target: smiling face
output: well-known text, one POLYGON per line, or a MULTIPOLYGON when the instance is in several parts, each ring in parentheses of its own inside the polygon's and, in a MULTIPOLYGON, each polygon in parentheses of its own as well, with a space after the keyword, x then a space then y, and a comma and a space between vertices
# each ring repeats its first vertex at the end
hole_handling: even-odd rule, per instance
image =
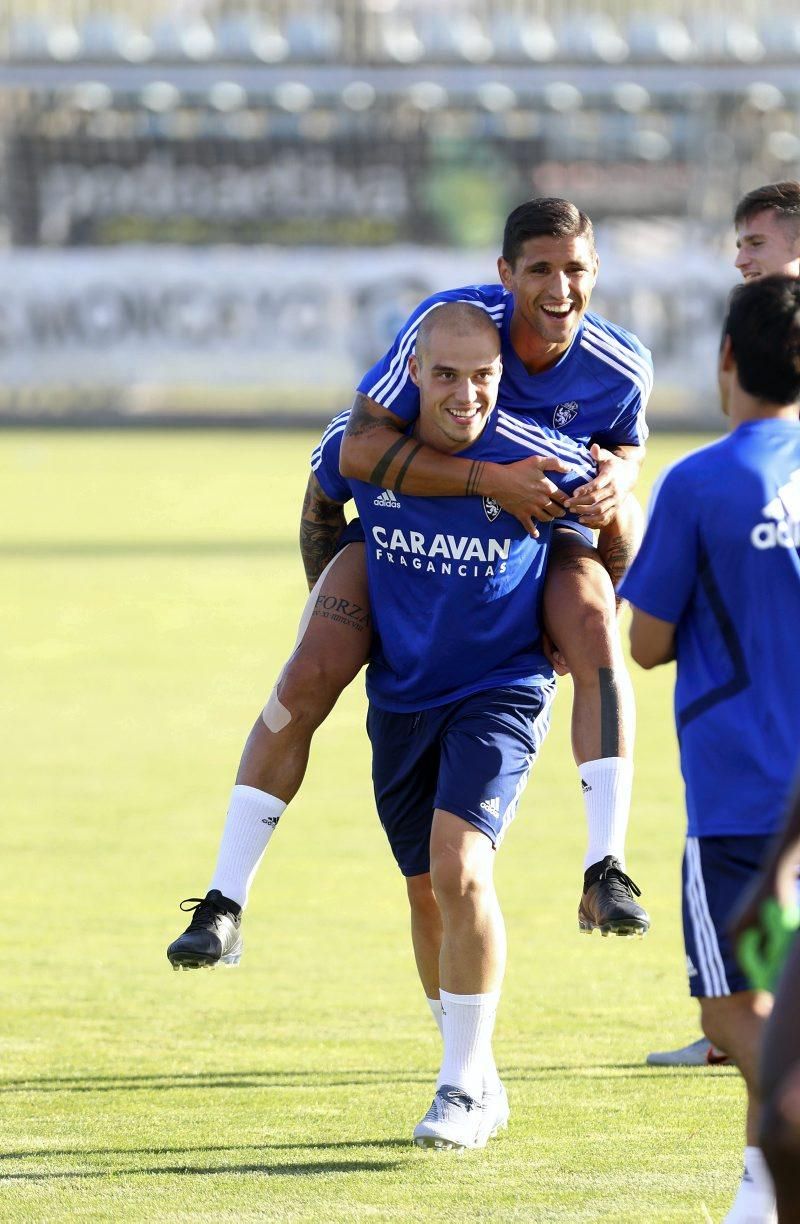
POLYGON ((540 354, 549 364, 567 349, 588 306, 597 276, 598 262, 593 243, 586 237, 556 237, 542 236, 528 239, 523 245, 513 265, 501 257, 497 264, 502 283, 514 296, 514 314, 512 322, 512 340, 524 362, 540 354))
POLYGON ((751 280, 773 274, 782 274, 796 277, 800 275, 800 221, 796 218, 783 216, 771 207, 756 213, 740 222, 737 228, 737 254, 735 265, 745 280, 751 280))
POLYGON ((442 451, 452 452, 466 448, 479 437, 496 402, 502 369, 499 334, 493 324, 489 328, 453 327, 444 318, 441 323, 431 328, 423 345, 418 344, 416 354, 409 359, 410 376, 420 390, 420 415, 417 434, 420 440, 442 451))

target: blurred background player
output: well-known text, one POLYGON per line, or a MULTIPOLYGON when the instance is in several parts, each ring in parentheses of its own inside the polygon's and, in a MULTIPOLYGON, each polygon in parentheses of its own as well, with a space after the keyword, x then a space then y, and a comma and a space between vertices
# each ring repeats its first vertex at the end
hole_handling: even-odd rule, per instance
MULTIPOLYGON (((574 682, 573 750, 579 769, 589 834, 579 912, 580 929, 627 936, 647 932, 650 917, 636 899, 640 892, 625 870, 625 838, 630 807, 635 708, 617 630, 615 589, 639 542, 639 508, 629 492, 638 474, 647 431, 643 415, 653 380, 649 355, 634 337, 598 316, 586 314, 598 267, 591 221, 568 201, 544 199, 521 204, 507 219, 499 268, 503 283, 438 294, 421 305, 382 362, 366 375, 352 412, 335 418, 327 432, 340 435, 350 456, 343 472, 396 493, 489 496, 533 532, 532 517, 546 523, 565 515, 565 504, 587 526, 600 528, 599 551, 570 531, 556 541, 545 591, 545 621, 574 682), (420 319, 444 302, 471 299, 489 314, 500 332, 503 364, 498 405, 507 413, 512 434, 534 420, 585 444, 597 443, 598 475, 569 500, 546 475, 560 470, 558 457, 539 455, 531 444, 529 461, 506 465, 445 456, 403 433, 418 412, 418 392, 407 371, 420 319), (385 388, 391 413, 362 392, 380 380, 383 367, 391 373, 385 388)), ((171 964, 185 968, 236 962, 242 951, 238 928, 250 885, 277 822, 302 782, 313 734, 369 655, 369 608, 363 558, 355 547, 333 558, 344 516, 324 504, 312 488, 307 492, 301 546, 310 586, 319 579, 301 624, 297 645, 248 740, 231 797, 215 870, 206 898, 186 899, 195 910, 189 928, 167 949, 171 964), (332 619, 330 607, 346 609, 332 619)))
POLYGON ((747 193, 738 204, 734 216, 737 252, 735 264, 745 281, 771 274, 800 275, 800 182, 792 180, 765 185, 747 193))
POLYGON ((759 877, 736 918, 732 933, 738 940, 740 958, 751 977, 766 979, 769 989, 776 989, 773 1011, 764 1030, 760 1064, 760 1088, 762 1100, 760 1143, 774 1180, 779 1224, 800 1223, 800 987, 800 937, 798 933, 798 873, 800 869, 800 778, 799 774, 786 820, 773 845, 759 877), (751 944, 746 956, 742 954, 744 942, 751 944))
POLYGON ((772 996, 752 989, 737 963, 727 927, 733 909, 762 863, 769 840, 780 824, 796 760, 800 712, 800 656, 795 639, 800 607, 800 421, 800 280, 767 276, 734 290, 724 325, 719 367, 720 403, 732 426, 729 436, 686 457, 665 472, 656 487, 642 547, 621 588, 632 605, 631 648, 634 659, 647 669, 677 659, 675 707, 688 816, 688 831, 683 870, 683 920, 691 995, 699 999, 703 1031, 709 1041, 732 1054, 747 1089, 745 1169, 736 1199, 727 1217, 729 1224, 768 1224, 775 1212, 771 1180, 758 1144, 759 1111, 758 1051, 772 996))
MULTIPOLYGON (((790 180, 763 185, 749 192, 739 202, 734 213, 737 253, 735 264, 745 281, 772 274, 800 275, 800 181, 790 180)), ((702 1036, 681 1049, 650 1053, 646 1061, 652 1065, 692 1066, 723 1065, 730 1062, 730 1057, 702 1036)))
MULTIPOLYGON (((541 646, 538 617, 553 524, 544 525, 536 537, 493 501, 467 496, 433 499, 396 492, 376 496, 375 486, 342 478, 339 463, 342 434, 329 435, 314 460, 316 480, 334 503, 354 498, 367 543, 366 558, 376 635, 366 679, 377 811, 407 885, 414 950, 421 982, 443 1037, 443 1057, 432 1107, 413 1132, 416 1145, 455 1150, 480 1147, 508 1120, 508 1103, 492 1055, 492 1034, 506 962, 505 928, 493 881, 494 853, 507 830, 548 727, 555 678, 541 646)), ((557 446, 570 471, 554 478, 568 490, 584 484, 595 468, 587 448, 551 430, 529 424, 510 430, 508 414, 495 409, 500 375, 500 337, 491 316, 473 303, 449 302, 428 313, 419 328, 409 373, 420 394, 420 412, 413 424, 413 440, 474 463, 512 460, 533 446, 557 446)))

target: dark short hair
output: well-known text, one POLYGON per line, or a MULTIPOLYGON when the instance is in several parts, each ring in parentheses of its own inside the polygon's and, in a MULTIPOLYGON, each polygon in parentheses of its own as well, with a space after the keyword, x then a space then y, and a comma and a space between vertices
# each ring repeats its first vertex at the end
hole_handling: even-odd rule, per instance
POLYGON ((508 264, 514 265, 525 243, 530 239, 538 237, 569 238, 586 238, 594 250, 594 232, 590 218, 569 201, 560 198, 542 197, 525 202, 513 210, 506 220, 503 239, 502 255, 508 264))
POLYGON ((727 315, 723 327, 723 338, 728 335, 737 367, 739 383, 745 392, 766 402, 784 406, 800 400, 800 279, 781 275, 773 275, 748 282, 736 288, 730 296, 727 315))
POLYGON ((421 351, 427 350, 432 335, 436 329, 443 326, 460 335, 475 333, 483 333, 494 338, 496 342, 498 355, 501 349, 500 333, 494 320, 482 307, 466 301, 446 301, 429 311, 423 319, 418 328, 414 350, 419 358, 421 351))
POLYGON ((751 220, 757 214, 766 210, 773 211, 781 217, 796 222, 800 227, 800 183, 794 179, 765 185, 749 192, 740 201, 736 208, 734 216, 734 224, 738 227, 742 222, 751 220))

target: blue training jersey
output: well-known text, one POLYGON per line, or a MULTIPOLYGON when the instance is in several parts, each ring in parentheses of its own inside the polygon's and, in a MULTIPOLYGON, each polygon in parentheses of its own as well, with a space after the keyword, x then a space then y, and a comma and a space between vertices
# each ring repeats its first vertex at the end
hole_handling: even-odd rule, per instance
MULTIPOLYGON (((552 524, 538 523, 539 539, 531 539, 519 522, 488 497, 425 498, 395 493, 339 475, 339 450, 349 413, 343 413, 330 424, 312 457, 312 470, 327 496, 342 503, 354 498, 366 539, 366 556, 374 634, 371 660, 367 670, 367 692, 373 704, 395 712, 414 712, 500 685, 519 683, 553 684, 553 672, 541 650, 540 605, 552 524)), ((506 463, 539 454, 555 455, 572 466, 570 474, 547 473, 554 482, 569 492, 594 477, 595 465, 585 446, 495 409, 479 439, 458 457, 506 463)))
POLYGON ((403 419, 411 421, 419 414, 419 393, 408 372, 408 356, 413 352, 419 323, 434 309, 447 302, 466 301, 485 309, 500 330, 503 368, 498 397, 498 408, 555 429, 584 444, 596 442, 608 448, 621 445, 643 445, 648 435, 644 414, 654 378, 651 355, 631 333, 588 311, 578 326, 570 346, 555 365, 542 372, 530 375, 513 348, 509 332, 515 298, 499 284, 463 287, 435 294, 420 304, 398 334, 390 350, 362 379, 357 389, 403 419))
POLYGON ((690 836, 768 835, 779 826, 800 750, 800 555, 800 423, 775 420, 745 422, 725 438, 690 455, 666 471, 654 491, 649 522, 641 549, 622 585, 621 594, 646 613, 676 625, 677 668, 675 710, 686 793, 690 836))

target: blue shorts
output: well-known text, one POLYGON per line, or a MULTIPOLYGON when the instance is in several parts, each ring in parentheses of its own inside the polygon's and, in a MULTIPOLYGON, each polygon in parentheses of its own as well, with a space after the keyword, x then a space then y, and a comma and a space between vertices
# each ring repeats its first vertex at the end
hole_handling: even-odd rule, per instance
POLYGON ((525 684, 499 687, 472 694, 448 704, 412 713, 393 713, 370 704, 366 725, 373 749, 373 780, 378 814, 401 872, 406 877, 427 873, 430 868, 430 839, 434 809, 438 808, 453 813, 484 833, 496 848, 513 817, 533 763, 548 730, 554 684, 539 686, 525 684))
POLYGON ((355 518, 348 522, 338 542, 336 549, 337 553, 343 550, 347 545, 355 542, 360 543, 365 543, 366 539, 363 527, 359 518, 355 518))
POLYGON ((773 835, 687 838, 683 864, 683 887, 682 900, 684 935, 690 990, 692 997, 719 997, 751 989, 747 978, 739 966, 727 927, 732 913, 744 891, 757 875, 773 835))

